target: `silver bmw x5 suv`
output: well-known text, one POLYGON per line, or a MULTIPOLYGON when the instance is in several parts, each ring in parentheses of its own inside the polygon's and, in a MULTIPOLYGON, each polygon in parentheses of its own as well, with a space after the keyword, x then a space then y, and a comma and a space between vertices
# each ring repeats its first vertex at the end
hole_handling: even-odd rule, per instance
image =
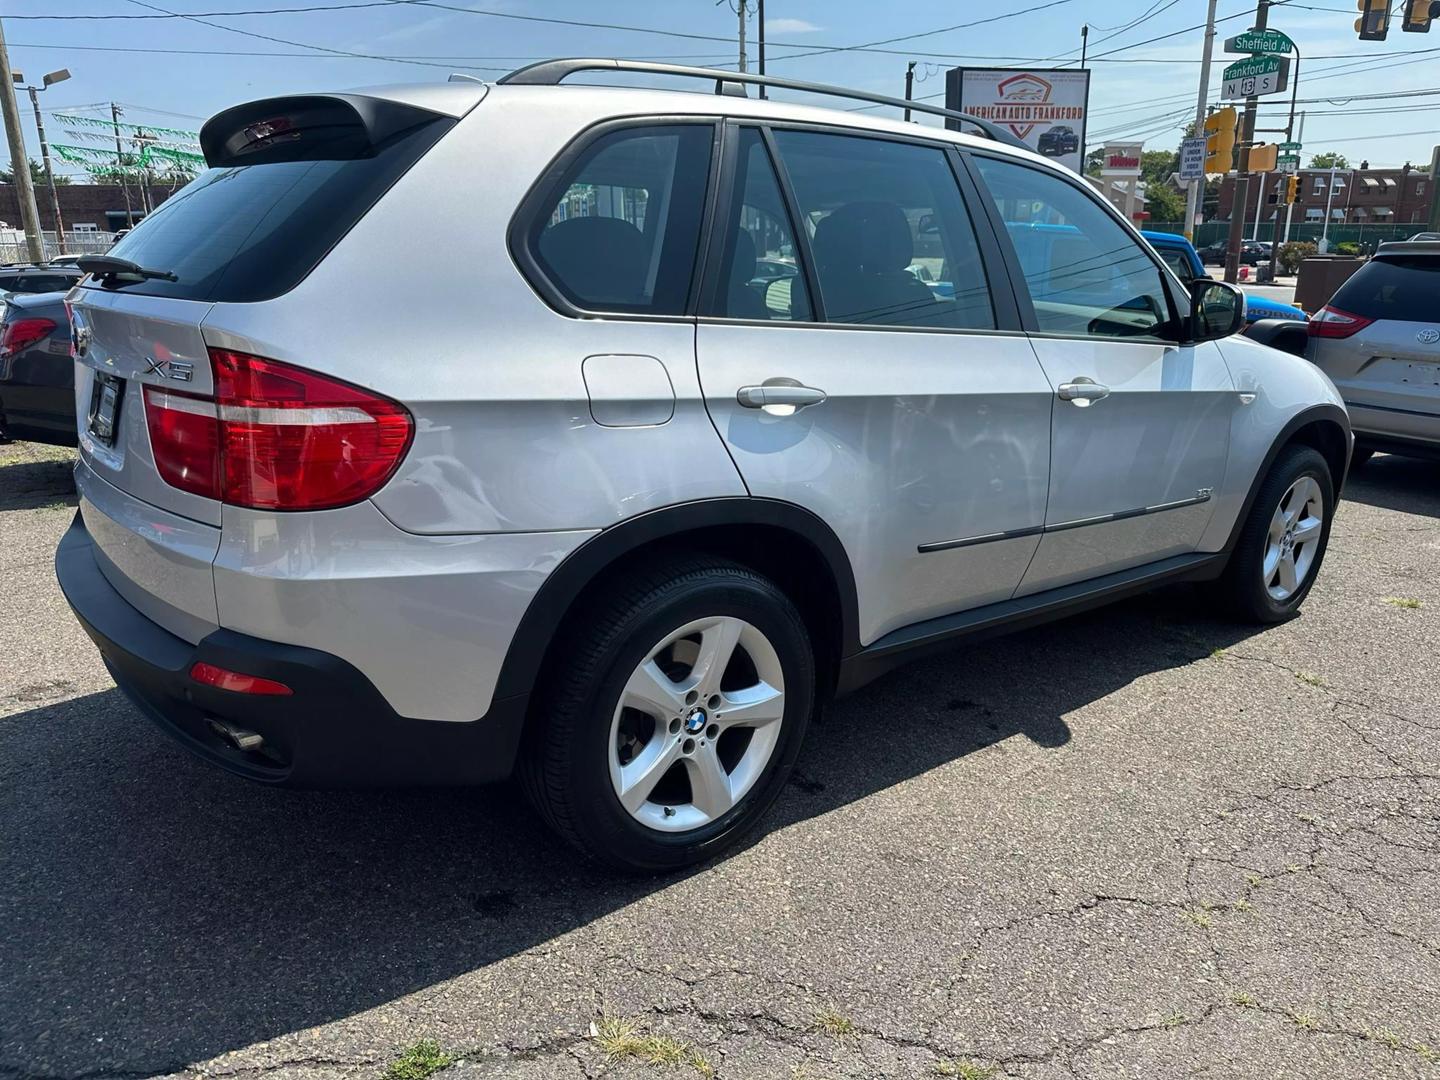
MULTIPOLYGON (((499 79, 266 99, 220 112, 201 132, 209 170, 126 237, 72 293, 81 505, 56 557, 62 588, 120 686, 141 710, 201 757, 263 783, 310 785, 469 783, 518 775, 549 824, 583 851, 618 866, 660 871, 711 856, 753 827, 785 782, 812 714, 828 699, 942 644, 1048 619, 1170 581, 1211 579, 1243 617, 1267 623, 1293 615, 1317 576, 1352 445, 1346 413, 1330 381, 1310 363, 1237 336, 1244 300, 1221 282, 1182 286, 1138 234, 1083 182, 981 120, 922 105, 955 130, 745 96, 762 77, 610 61, 549 61, 499 79), (696 80, 710 93, 561 84, 594 68, 696 80)), ((890 99, 768 78, 770 86, 902 106, 890 99)))

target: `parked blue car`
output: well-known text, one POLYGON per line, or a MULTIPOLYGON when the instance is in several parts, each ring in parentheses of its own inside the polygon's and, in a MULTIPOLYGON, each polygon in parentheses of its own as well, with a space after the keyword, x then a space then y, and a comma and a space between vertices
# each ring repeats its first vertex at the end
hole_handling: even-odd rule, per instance
MULTIPOLYGON (((1145 230, 1142 234, 1160 256, 1187 286, 1193 279, 1209 277, 1194 246, 1182 235, 1145 230)), ((1261 297, 1246 291, 1246 321, 1251 322, 1261 319, 1287 319, 1309 321, 1306 313, 1296 306, 1261 297)))

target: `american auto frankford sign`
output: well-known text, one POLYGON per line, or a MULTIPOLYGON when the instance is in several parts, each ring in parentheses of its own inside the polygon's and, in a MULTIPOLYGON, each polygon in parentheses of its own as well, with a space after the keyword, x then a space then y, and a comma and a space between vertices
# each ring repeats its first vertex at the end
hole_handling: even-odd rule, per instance
MULTIPOLYGON (((1082 172, 1090 72, 1072 69, 1029 69, 953 68, 946 73, 946 105, 1004 127, 1032 149, 1078 173, 1082 172)), ((947 126, 958 127, 957 122, 947 121, 947 126)))

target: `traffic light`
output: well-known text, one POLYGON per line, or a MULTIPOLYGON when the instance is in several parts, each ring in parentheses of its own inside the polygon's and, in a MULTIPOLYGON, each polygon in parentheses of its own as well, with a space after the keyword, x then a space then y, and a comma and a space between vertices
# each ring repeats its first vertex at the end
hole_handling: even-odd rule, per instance
POLYGON ((1300 180, 1297 175, 1290 175, 1286 180, 1285 198, 1284 201, 1287 205, 1293 204, 1297 201, 1299 192, 1300 180))
POLYGON ((1204 122, 1207 144, 1205 170, 1206 174, 1227 173, 1232 168, 1238 113, 1234 107, 1224 107, 1208 115, 1204 122))
POLYGON ((1357 7, 1361 14, 1354 24, 1360 40, 1381 41, 1386 39, 1390 17, 1390 8, 1392 0, 1357 0, 1357 7))
POLYGON ((1416 33, 1428 33, 1432 19, 1440 18, 1440 0, 1404 0, 1405 5, 1401 31, 1416 33))
POLYGON ((1274 144, 1258 144, 1241 149, 1242 171, 1258 173, 1275 171, 1278 163, 1278 147, 1274 144))

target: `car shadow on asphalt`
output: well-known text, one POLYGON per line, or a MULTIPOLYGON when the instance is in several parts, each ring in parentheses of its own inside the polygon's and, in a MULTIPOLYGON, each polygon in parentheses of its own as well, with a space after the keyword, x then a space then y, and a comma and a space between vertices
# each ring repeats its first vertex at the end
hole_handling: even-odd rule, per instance
MULTIPOLYGON (((550 835, 510 785, 480 790, 309 792, 269 789, 218 772, 174 746, 112 690, 29 709, 0 721, 0 924, 0 1013, 5 1031, 0 1067, 21 1073, 166 1072, 290 1032, 348 1017, 554 939, 675 883, 675 878, 636 879, 589 868, 550 835)), ((899 670, 832 706, 813 726, 794 778, 761 828, 767 836, 1017 736, 1054 748, 1073 740, 1066 716, 1146 675, 1202 660, 1254 631, 1206 617, 1188 587, 1177 587, 1052 625, 985 642, 899 670)))
POLYGON ((74 506, 78 504, 73 472, 74 460, 27 460, 0 464, 0 510, 47 508, 61 504, 74 506))
POLYGON ((1352 471, 1345 484, 1341 499, 1411 514, 1440 517, 1440 462, 1390 455, 1376 455, 1360 469, 1352 471))

